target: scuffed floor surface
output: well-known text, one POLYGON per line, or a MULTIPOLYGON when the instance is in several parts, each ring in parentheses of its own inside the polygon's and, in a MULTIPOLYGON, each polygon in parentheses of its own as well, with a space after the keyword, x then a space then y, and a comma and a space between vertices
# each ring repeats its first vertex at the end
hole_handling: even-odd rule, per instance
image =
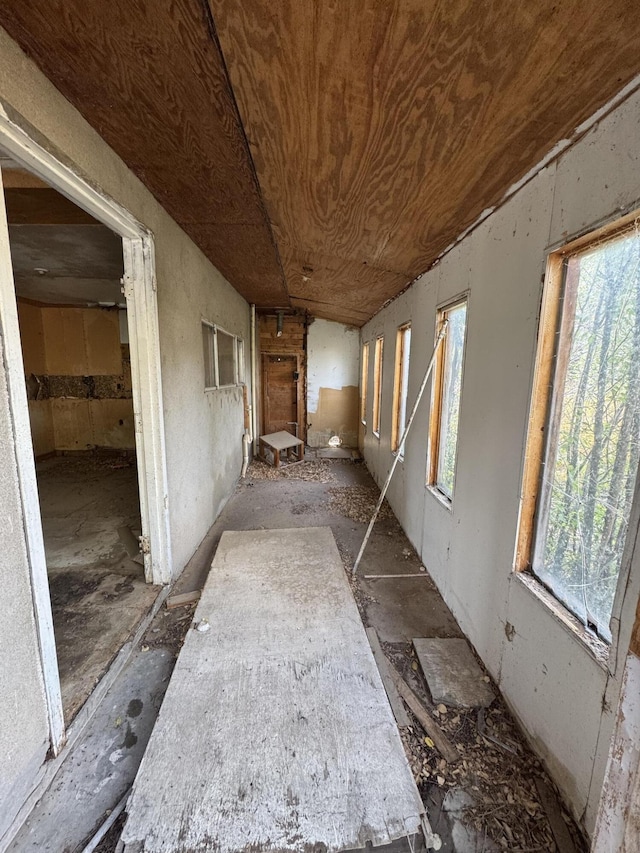
MULTIPOLYGON (((444 853, 542 852, 557 850, 534 782, 538 779, 549 781, 536 758, 530 753, 517 727, 499 697, 486 712, 484 734, 480 733, 476 711, 443 710, 433 706, 411 645, 413 637, 462 637, 458 626, 392 514, 377 523, 359 573, 352 587, 363 621, 377 630, 385 654, 397 667, 458 750, 462 760, 454 765, 443 764, 438 752, 425 739, 425 733, 410 713, 410 726, 401 734, 413 773, 435 830, 442 836, 444 853), (418 577, 364 580, 364 574, 418 574, 418 577)), ((222 531, 319 526, 330 526, 346 569, 350 568, 361 543, 378 492, 364 465, 350 462, 317 460, 310 466, 301 464, 280 475, 252 465, 199 550, 176 584, 175 593, 201 589, 222 531)), ((106 817, 106 809, 116 805, 127 782, 119 776, 115 785, 105 764, 102 779, 91 780, 95 790, 102 783, 104 796, 76 803, 76 793, 87 773, 78 759, 78 769, 62 782, 60 775, 31 816, 31 830, 50 840, 47 847, 13 846, 10 853, 36 849, 80 853, 87 838, 106 817), (74 828, 61 837, 61 821, 72 822, 74 828)), ((135 690, 129 689, 119 707, 126 710, 129 699, 156 691, 155 703, 144 704, 150 710, 158 704, 183 638, 192 621, 193 606, 158 613, 133 659, 140 661, 133 675, 135 690), (145 658, 163 652, 162 672, 144 666, 145 658)), ((120 763, 130 786, 150 727, 143 732, 136 728, 136 755, 129 751, 126 766, 120 763)), ((121 820, 98 847, 98 853, 114 853, 120 835, 121 820)), ((102 751, 108 756, 113 752, 114 722, 102 732, 102 751)), ((74 768, 78 746, 63 767, 74 768)), ((121 710, 110 710, 114 720, 126 721, 121 710)), ((577 851, 585 849, 578 835, 574 835, 577 851)), ((255 733, 247 732, 247 749, 255 733)), ((115 734, 123 741, 119 727, 115 734)))
POLYGON ((124 527, 132 531, 131 538, 139 531, 140 518, 135 464, 123 457, 83 455, 53 458, 37 464, 37 474, 64 712, 67 726, 74 717, 121 648, 153 605, 159 589, 145 583, 143 567, 129 557, 119 531, 124 527))

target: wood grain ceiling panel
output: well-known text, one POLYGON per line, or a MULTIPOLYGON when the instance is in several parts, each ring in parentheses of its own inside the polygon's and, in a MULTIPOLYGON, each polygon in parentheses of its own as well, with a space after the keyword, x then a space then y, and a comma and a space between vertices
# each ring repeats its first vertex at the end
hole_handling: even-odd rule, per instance
POLYGON ((315 267, 314 279, 326 302, 342 308, 356 285, 352 278, 336 288, 335 269, 347 262, 380 271, 374 290, 364 280, 358 287, 359 308, 370 315, 426 267, 487 208, 499 202, 508 188, 530 170, 551 148, 623 87, 640 69, 640 31, 634 24, 638 7, 634 0, 541 0, 531 3, 498 0, 481 4, 463 0, 322 0, 313 3, 290 0, 209 0, 267 207, 281 250, 286 243, 295 253, 285 262, 289 291, 299 299, 297 260, 316 255, 329 259, 326 271, 315 267))
POLYGON ((284 280, 249 153, 207 7, 203 0, 116 0, 88 3, 78 0, 5 0, 0 7, 0 23, 141 179, 171 215, 204 250, 216 266, 249 301, 287 301, 284 280), (260 252, 260 276, 254 273, 256 243, 260 252))

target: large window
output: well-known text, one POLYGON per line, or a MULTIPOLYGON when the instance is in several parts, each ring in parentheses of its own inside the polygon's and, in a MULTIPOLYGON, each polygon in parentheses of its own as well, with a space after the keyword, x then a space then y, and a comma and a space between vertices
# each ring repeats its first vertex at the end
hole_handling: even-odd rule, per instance
POLYGON ((532 545, 527 563, 539 579, 584 623, 606 641, 611 640, 610 619, 621 566, 640 453, 640 237, 634 229, 571 251, 566 250, 551 259, 540 340, 528 454, 538 465, 534 519, 522 518, 524 532, 532 522, 532 545), (546 434, 546 441, 536 450, 535 432, 546 434), (541 421, 536 431, 536 417, 541 421))
POLYGON ((466 330, 467 302, 465 298, 444 307, 438 311, 437 324, 438 330, 446 319, 448 324, 443 342, 439 350, 434 369, 429 449, 429 485, 433 486, 448 502, 453 500, 457 451, 458 431, 461 397, 466 330))
POLYGON ((362 424, 366 426, 367 396, 368 379, 369 357, 369 343, 365 342, 362 346, 361 371, 361 387, 360 410, 360 416, 362 424))
POLYGON ((410 349, 411 335, 411 327, 409 323, 400 327, 397 332, 396 343, 394 390, 391 446, 393 452, 400 451, 399 444, 405 429, 406 423, 410 349))
POLYGON ((217 388, 233 386, 243 381, 244 363, 244 354, 243 341, 206 321, 202 321, 202 333, 204 364, 204 385, 206 390, 217 388))
POLYGON ((381 410, 382 381, 383 353, 384 338, 381 336, 375 340, 374 361, 373 394, 373 411, 372 426, 373 432, 378 438, 380 434, 381 410))

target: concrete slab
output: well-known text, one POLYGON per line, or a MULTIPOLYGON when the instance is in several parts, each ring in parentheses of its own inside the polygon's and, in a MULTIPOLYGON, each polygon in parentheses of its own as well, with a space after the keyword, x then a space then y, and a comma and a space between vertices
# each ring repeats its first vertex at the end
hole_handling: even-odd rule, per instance
POLYGON ((54 853, 83 849, 82 842, 91 836, 132 783, 151 733, 173 663, 173 656, 163 648, 146 652, 137 651, 106 696, 85 730, 81 743, 77 744, 58 772, 50 788, 37 805, 9 847, 6 853, 54 853))
POLYGON ((470 647, 465 639, 454 638, 448 639, 421 639, 413 639, 413 644, 428 685, 434 703, 442 703, 449 706, 466 708, 487 707, 493 702, 495 695, 490 685, 484 680, 485 674, 477 662, 470 647))
POLYGON ((330 529, 321 528, 224 532, 194 620, 208 631, 189 630, 135 785, 122 838, 127 853, 164 853, 214 849, 219 853, 246 851, 334 851, 395 843, 401 850, 408 835, 418 834, 423 807, 330 529))

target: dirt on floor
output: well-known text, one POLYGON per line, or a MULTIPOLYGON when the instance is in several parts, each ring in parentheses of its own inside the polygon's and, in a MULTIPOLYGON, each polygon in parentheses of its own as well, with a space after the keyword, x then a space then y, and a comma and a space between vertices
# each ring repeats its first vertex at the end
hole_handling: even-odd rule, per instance
MULTIPOLYGON (((459 761, 446 763, 416 718, 409 712, 410 726, 400 730, 407 757, 433 827, 443 838, 443 853, 506 850, 516 853, 558 850, 535 781, 542 780, 557 799, 557 812, 564 817, 578 852, 586 849, 580 833, 563 807, 557 791, 496 691, 497 697, 479 721, 478 711, 434 706, 411 644, 412 637, 444 637, 463 635, 389 507, 385 505, 356 578, 351 570, 379 491, 363 465, 347 461, 321 461, 298 464, 277 470, 261 463, 253 463, 202 546, 207 552, 198 564, 208 565, 223 530, 320 526, 331 526, 363 623, 378 630, 384 652, 460 755, 459 761), (463 827, 465 843, 454 842, 453 827, 456 822, 463 827)), ((167 648, 175 659, 192 622, 196 604, 170 610, 163 607, 142 639, 142 649, 167 648)), ((206 574, 200 567, 186 569, 173 592, 189 591, 202 585, 206 574)), ((113 853, 120 833, 120 820, 98 847, 99 853, 113 853)))

